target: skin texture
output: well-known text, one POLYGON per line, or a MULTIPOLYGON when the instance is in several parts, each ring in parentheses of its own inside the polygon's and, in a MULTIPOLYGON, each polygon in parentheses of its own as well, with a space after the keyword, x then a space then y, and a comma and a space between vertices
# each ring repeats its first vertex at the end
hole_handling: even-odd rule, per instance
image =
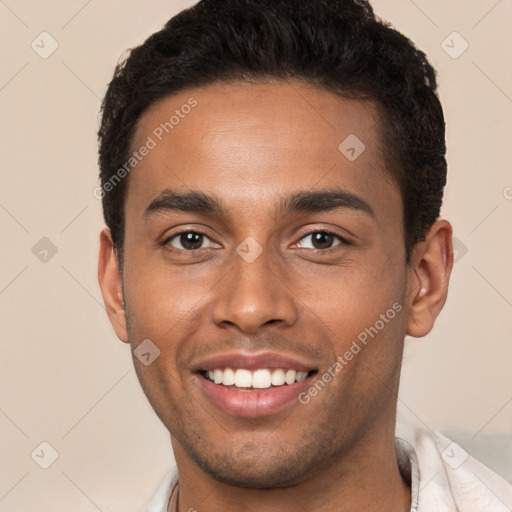
POLYGON ((451 228, 447 221, 439 219, 413 251, 410 265, 406 265, 401 196, 382 156, 378 111, 373 103, 343 99, 331 93, 295 82, 221 84, 183 91, 152 106, 139 121, 132 148, 140 148, 158 125, 193 97, 198 103, 131 172, 125 206, 126 221, 123 270, 120 274, 108 228, 100 236, 99 280, 108 313, 118 337, 134 349, 147 337, 160 349, 160 356, 148 367, 134 357, 134 366, 147 397, 169 431, 180 475, 179 510, 220 511, 288 511, 300 509, 321 511, 410 510, 410 491, 399 474, 394 447, 395 415, 404 337, 427 335, 444 304, 452 265, 451 228), (252 354, 270 351, 306 360, 321 376, 365 329, 373 325, 395 303, 403 308, 306 406, 295 401, 279 413, 257 418, 241 418, 223 412, 204 394, 192 369, 200 359, 241 350, 252 354), (283 198, 299 191, 325 191, 336 187, 355 195, 369 205, 373 214, 350 208, 318 212, 296 212, 283 216, 277 210, 283 198), (216 197, 226 211, 222 215, 162 210, 144 216, 147 206, 166 189, 201 192, 216 197), (349 134, 355 134, 365 145, 364 153, 351 162, 337 148, 349 134), (262 254, 249 264, 235 250, 249 235, 262 247, 262 254), (187 251, 176 234, 180 229, 205 233, 200 250, 187 251), (330 248, 315 248, 311 234, 327 230, 335 234, 330 248))

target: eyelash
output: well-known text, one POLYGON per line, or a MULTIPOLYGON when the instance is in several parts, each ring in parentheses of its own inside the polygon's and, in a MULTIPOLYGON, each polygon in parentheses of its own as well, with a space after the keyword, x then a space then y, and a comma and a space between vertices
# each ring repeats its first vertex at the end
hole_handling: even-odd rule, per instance
POLYGON ((339 245, 343 245, 347 246, 352 245, 348 240, 337 233, 328 229, 321 229, 317 230, 314 230, 303 233, 299 239, 299 242, 305 238, 314 234, 320 233, 330 235, 338 239, 340 243, 326 249, 307 249, 313 251, 317 253, 319 252, 328 253, 335 249, 339 245))
MULTIPOLYGON (((191 233, 194 234, 201 235, 211 240, 209 236, 205 232, 195 229, 194 230, 190 229, 184 229, 186 230, 179 231, 166 238, 163 243, 164 247, 169 247, 171 240, 176 238, 183 234, 187 234, 191 233)), ((167 250, 174 251, 186 253, 193 255, 199 251, 211 250, 211 248, 186 250, 188 249, 179 249, 172 247, 167 250)))
MULTIPOLYGON (((348 240, 333 231, 326 229, 322 229, 320 230, 315 230, 307 232, 301 235, 299 242, 305 238, 314 234, 321 233, 330 235, 336 238, 340 241, 340 244, 324 249, 308 249, 311 251, 328 253, 338 245, 343 245, 347 246, 352 244, 348 240)), ((188 234, 190 233, 204 236, 212 241, 206 233, 200 230, 194 230, 186 229, 175 233, 165 239, 163 243, 164 246, 169 247, 170 241, 183 234, 188 234)), ((209 251, 213 248, 190 249, 192 250, 172 248, 168 250, 192 254, 205 250, 209 251)))

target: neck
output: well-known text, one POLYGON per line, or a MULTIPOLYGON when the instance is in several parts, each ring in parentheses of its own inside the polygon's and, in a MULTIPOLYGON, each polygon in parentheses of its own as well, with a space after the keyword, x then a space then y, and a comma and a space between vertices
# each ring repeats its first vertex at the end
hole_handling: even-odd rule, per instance
POLYGON ((387 421, 387 428, 381 424, 370 428, 348 452, 340 455, 330 467, 319 469, 315 474, 291 487, 279 489, 251 489, 236 487, 219 482, 204 472, 191 460, 178 442, 172 437, 173 448, 180 476, 179 489, 178 512, 193 510, 201 512, 233 512, 246 509, 256 512, 294 512, 298 509, 311 510, 318 512, 359 512, 369 510, 376 510, 398 512, 410 512, 411 496, 409 486, 402 480, 397 461, 394 438, 395 421, 387 421))

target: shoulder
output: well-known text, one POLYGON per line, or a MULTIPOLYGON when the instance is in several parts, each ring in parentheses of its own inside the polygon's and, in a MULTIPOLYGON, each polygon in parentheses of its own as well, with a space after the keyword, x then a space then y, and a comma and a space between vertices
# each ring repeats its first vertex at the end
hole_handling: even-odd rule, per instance
POLYGON ((405 453, 410 465, 409 470, 413 495, 413 505, 416 501, 416 506, 412 511, 422 512, 432 510, 447 512, 457 511, 464 512, 510 512, 512 508, 512 485, 468 454, 464 448, 437 432, 413 427, 402 427, 397 435, 397 453, 405 453))
POLYGON ((150 503, 144 512, 167 512, 168 504, 173 491, 178 482, 178 474, 177 467, 173 466, 170 470, 164 477, 150 503))

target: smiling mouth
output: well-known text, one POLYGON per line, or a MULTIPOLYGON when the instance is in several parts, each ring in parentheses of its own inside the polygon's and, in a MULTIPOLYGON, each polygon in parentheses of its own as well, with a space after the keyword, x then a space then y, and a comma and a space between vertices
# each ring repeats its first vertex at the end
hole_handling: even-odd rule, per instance
POLYGON ((233 390, 242 391, 267 390, 273 388, 289 386, 303 381, 315 373, 317 370, 305 371, 301 371, 292 369, 278 368, 261 368, 253 370, 242 368, 228 368, 218 368, 211 370, 200 372, 205 379, 217 385, 226 387, 233 390))
POLYGON ((197 382, 208 401, 225 413, 234 416, 250 419, 278 414, 286 408, 291 407, 298 403, 298 395, 310 384, 312 376, 319 372, 316 368, 289 358, 269 353, 256 356, 233 355, 214 358, 200 365, 194 373, 200 377, 197 382))

